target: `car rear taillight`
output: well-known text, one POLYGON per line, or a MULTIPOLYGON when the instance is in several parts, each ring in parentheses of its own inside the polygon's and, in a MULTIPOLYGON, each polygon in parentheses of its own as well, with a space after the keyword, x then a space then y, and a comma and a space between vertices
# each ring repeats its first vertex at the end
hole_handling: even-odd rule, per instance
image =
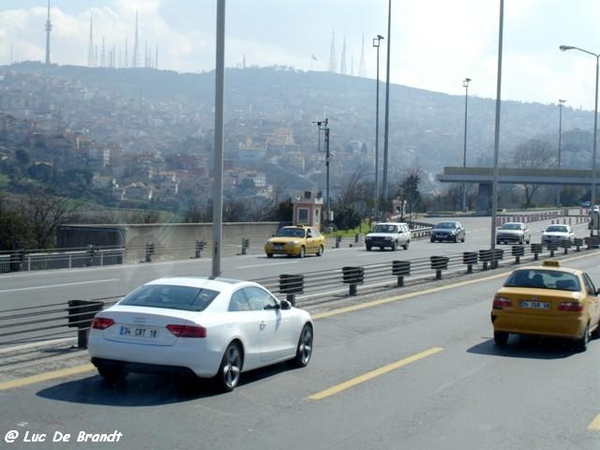
POLYGON ((507 308, 512 306, 511 300, 500 296, 494 298, 493 305, 493 309, 500 309, 507 308))
POLYGON ((113 319, 100 317, 95 317, 92 322, 91 327, 91 328, 101 330, 107 329, 115 323, 113 319))
POLYGON ((583 311, 583 304, 579 302, 563 302, 558 305, 558 310, 560 311, 579 312, 583 311))
POLYGON ((170 324, 165 327, 173 334, 178 337, 195 338, 205 338, 207 333, 206 328, 199 326, 180 325, 174 324, 170 324))

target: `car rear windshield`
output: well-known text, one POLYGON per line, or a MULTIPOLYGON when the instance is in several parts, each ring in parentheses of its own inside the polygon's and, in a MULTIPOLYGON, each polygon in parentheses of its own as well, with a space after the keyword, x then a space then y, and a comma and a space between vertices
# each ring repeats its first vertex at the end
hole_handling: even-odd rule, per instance
POLYGON ((546 232, 568 232, 568 228, 565 226, 550 226, 546 228, 546 232))
POLYGON ((219 292, 212 290, 194 287, 171 285, 144 285, 134 291, 125 297, 120 303, 122 305, 141 306, 194 311, 202 311, 209 305, 219 292))
POLYGON ((581 290, 581 288, 578 277, 570 273, 557 271, 528 269, 514 271, 507 279, 503 287, 517 287, 530 288, 553 289, 571 291, 576 292, 581 290))
POLYGON ((521 229, 521 225, 519 224, 512 224, 509 223, 505 224, 501 227, 502 229, 515 230, 519 230, 521 229))

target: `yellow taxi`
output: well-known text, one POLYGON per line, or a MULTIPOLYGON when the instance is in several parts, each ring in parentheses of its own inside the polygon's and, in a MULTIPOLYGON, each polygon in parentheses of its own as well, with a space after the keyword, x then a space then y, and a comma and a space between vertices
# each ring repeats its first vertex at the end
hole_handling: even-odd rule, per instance
POLYGON ((506 345, 510 334, 536 335, 572 339, 579 350, 585 351, 591 338, 599 337, 600 331, 600 302, 598 296, 599 292, 588 274, 581 270, 562 267, 559 261, 547 260, 540 266, 528 266, 514 270, 508 277, 503 286, 494 296, 491 316, 494 332, 494 340, 497 345, 506 345))
POLYGON ((301 258, 308 254, 314 254, 317 256, 322 256, 324 252, 326 241, 325 237, 316 228, 302 225, 286 226, 279 229, 266 243, 264 248, 266 255, 270 258, 277 254, 281 254, 291 256, 297 256, 301 258))

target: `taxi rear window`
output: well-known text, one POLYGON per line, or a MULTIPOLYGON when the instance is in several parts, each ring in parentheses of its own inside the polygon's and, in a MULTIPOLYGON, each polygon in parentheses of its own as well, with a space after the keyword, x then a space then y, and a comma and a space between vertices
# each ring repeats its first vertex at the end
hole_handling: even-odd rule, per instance
POLYGON ((518 287, 527 288, 550 289, 562 290, 576 292, 581 290, 581 286, 578 277, 570 273, 558 271, 529 269, 524 269, 515 271, 509 276, 505 282, 504 287, 518 287))

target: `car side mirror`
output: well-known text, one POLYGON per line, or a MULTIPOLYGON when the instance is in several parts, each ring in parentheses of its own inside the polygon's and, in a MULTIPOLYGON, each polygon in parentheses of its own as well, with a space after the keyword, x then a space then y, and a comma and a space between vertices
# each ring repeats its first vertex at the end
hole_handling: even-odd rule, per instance
POLYGON ((289 301, 284 299, 285 300, 280 300, 280 309, 283 310, 287 310, 291 309, 292 306, 290 302, 289 301))

